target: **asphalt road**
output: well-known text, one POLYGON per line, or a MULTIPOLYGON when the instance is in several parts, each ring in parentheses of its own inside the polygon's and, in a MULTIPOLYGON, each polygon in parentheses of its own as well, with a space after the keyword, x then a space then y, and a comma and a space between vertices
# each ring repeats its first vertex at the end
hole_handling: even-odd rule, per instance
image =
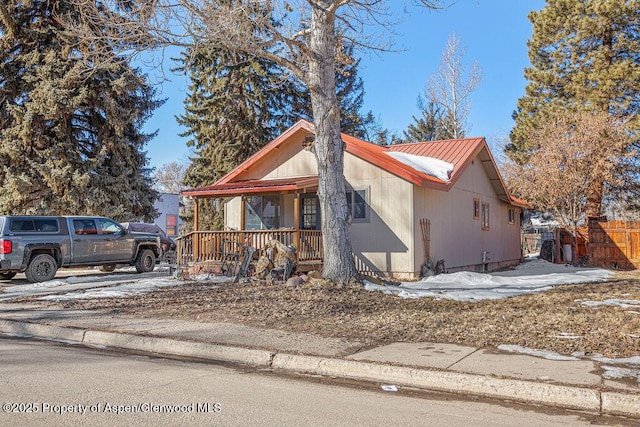
POLYGON ((487 402, 455 400, 448 396, 413 395, 405 391, 385 392, 376 388, 338 385, 278 376, 253 370, 242 370, 202 363, 162 359, 23 339, 0 338, 0 425, 6 426, 143 425, 157 426, 194 425, 247 426, 252 425, 313 426, 583 426, 604 423, 617 426, 618 422, 568 412, 543 412, 538 409, 505 406, 487 402))

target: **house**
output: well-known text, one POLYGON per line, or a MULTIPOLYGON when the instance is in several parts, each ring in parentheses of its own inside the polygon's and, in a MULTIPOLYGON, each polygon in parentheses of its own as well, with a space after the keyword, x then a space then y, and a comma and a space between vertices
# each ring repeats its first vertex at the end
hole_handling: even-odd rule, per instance
POLYGON ((182 222, 179 216, 180 202, 180 195, 171 193, 160 193, 159 198, 155 201, 154 206, 158 213, 158 215, 153 222, 160 227, 169 236, 175 237, 179 235, 179 227, 182 222))
MULTIPOLYGON (((380 146, 343 134, 345 146, 344 170, 347 203, 351 218, 350 235, 356 265, 360 272, 387 275, 403 279, 418 278, 426 259, 444 259, 447 271, 470 270, 489 270, 518 264, 521 259, 520 230, 520 211, 525 205, 522 201, 512 197, 507 190, 484 138, 475 138, 386 146, 380 146)), ((297 245, 300 263, 322 263, 321 214, 317 194, 318 181, 316 160, 309 148, 314 136, 314 125, 301 120, 213 185, 186 190, 182 193, 197 200, 205 198, 224 198, 225 223, 227 230, 224 235, 215 237, 203 231, 196 231, 185 244, 191 251, 193 260, 213 259, 221 241, 232 238, 239 233, 247 241, 258 247, 269 237, 297 245)), ((196 209, 193 229, 198 230, 196 209)))

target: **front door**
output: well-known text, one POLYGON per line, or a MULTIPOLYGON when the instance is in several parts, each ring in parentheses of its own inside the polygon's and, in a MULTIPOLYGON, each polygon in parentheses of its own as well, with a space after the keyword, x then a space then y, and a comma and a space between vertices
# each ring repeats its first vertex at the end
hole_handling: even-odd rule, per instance
POLYGON ((318 197, 314 194, 301 195, 300 214, 300 228, 307 230, 321 230, 320 213, 320 206, 318 197))

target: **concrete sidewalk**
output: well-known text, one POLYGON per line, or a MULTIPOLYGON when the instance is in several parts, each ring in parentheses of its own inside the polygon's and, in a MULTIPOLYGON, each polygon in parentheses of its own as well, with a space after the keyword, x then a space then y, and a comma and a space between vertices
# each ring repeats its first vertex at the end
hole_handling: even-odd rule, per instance
POLYGON ((153 319, 114 315, 108 312, 67 310, 15 303, 0 303, 0 334, 50 339, 96 347, 120 348, 162 355, 189 357, 221 362, 236 363, 283 371, 366 381, 388 385, 479 396, 582 410, 593 413, 640 418, 640 379, 631 381, 605 379, 600 363, 589 360, 562 361, 456 345, 429 343, 398 343, 375 348, 364 348, 362 343, 333 338, 225 323, 202 323, 179 320, 153 319))

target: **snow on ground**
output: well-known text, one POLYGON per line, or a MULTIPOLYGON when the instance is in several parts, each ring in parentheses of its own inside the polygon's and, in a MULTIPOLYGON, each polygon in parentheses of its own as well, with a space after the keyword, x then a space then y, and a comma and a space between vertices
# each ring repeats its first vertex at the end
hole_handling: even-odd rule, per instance
POLYGON ((125 297, 150 291, 159 288, 173 286, 180 284, 176 279, 169 277, 164 278, 154 277, 155 278, 143 279, 122 283, 114 286, 110 286, 95 288, 73 292, 43 296, 38 299, 45 300, 53 300, 57 301, 75 299, 102 298, 106 298, 125 297))
POLYGON ((638 369, 617 367, 618 366, 611 366, 603 365, 601 366, 604 370, 603 377, 609 379, 616 379, 629 378, 636 379, 640 387, 640 370, 638 369))
MULTIPOLYGON (((125 297, 152 291, 159 288, 183 285, 188 282, 168 276, 166 277, 157 277, 142 279, 132 280, 112 286, 107 286, 72 292, 44 296, 39 299, 43 300, 53 300, 57 301, 75 299, 106 298, 112 298, 125 297)), ((192 277, 190 281, 194 282, 206 282, 221 283, 230 282, 232 278, 224 276, 217 276, 204 274, 192 277)), ((53 282, 61 282, 66 285, 65 281, 50 281, 53 282)))
POLYGON ((520 353, 540 357, 551 360, 566 361, 576 361, 580 359, 578 357, 561 355, 561 354, 555 352, 544 350, 539 350, 531 349, 524 347, 516 345, 498 345, 497 349, 513 353, 520 353))
POLYGON ((604 301, 575 300, 575 302, 580 302, 584 306, 596 307, 601 306, 618 306, 622 308, 640 308, 640 300, 630 300, 612 299, 608 299, 604 301))
POLYGON ((554 264, 540 259, 523 263, 511 270, 491 273, 459 272, 428 277, 416 282, 404 282, 397 286, 380 286, 365 280, 365 290, 378 291, 399 296, 403 298, 411 298, 430 297, 438 299, 450 299, 470 302, 488 299, 497 299, 549 290, 554 286, 603 280, 611 276, 612 272, 604 269, 584 268, 554 264))
POLYGON ((640 356, 634 356, 626 358, 617 358, 619 359, 606 358, 601 355, 593 354, 588 355, 583 352, 574 352, 571 356, 567 356, 551 351, 532 349, 516 345, 499 345, 497 349, 513 353, 518 353, 530 355, 552 360, 563 361, 590 360, 604 364, 600 366, 604 369, 603 377, 610 379, 618 379, 629 378, 637 380, 640 387, 640 356), (624 367, 618 365, 625 365, 624 367))
POLYGON ((392 157, 410 167, 426 174, 437 178, 443 181, 449 181, 450 175, 454 168, 453 164, 435 158, 410 154, 402 152, 394 152, 390 151, 385 153, 392 157))

